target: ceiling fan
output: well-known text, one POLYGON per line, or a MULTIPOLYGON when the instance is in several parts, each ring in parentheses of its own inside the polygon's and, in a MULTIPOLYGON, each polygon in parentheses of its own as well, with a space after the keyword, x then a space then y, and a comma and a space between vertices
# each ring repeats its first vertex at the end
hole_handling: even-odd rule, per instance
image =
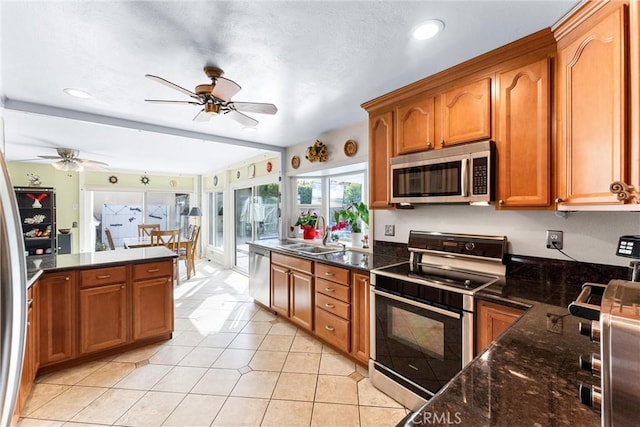
POLYGON ((145 74, 148 78, 185 94, 193 99, 188 101, 179 101, 146 99, 145 101, 153 103, 182 104, 200 105, 204 108, 194 117, 193 121, 208 121, 213 115, 224 114, 245 126, 250 127, 256 126, 259 122, 242 112, 273 114, 277 113, 277 107, 271 103, 238 102, 230 101, 232 97, 241 90, 240 86, 233 81, 222 77, 224 73, 222 69, 214 66, 206 66, 203 71, 211 79, 211 83, 196 85, 194 93, 165 79, 151 74, 145 74))
POLYGON ((79 151, 75 149, 63 148, 56 148, 58 156, 37 156, 40 158, 50 160, 59 160, 52 163, 52 166, 57 169, 63 171, 82 171, 84 167, 103 169, 109 166, 104 162, 82 159, 78 157, 79 151))

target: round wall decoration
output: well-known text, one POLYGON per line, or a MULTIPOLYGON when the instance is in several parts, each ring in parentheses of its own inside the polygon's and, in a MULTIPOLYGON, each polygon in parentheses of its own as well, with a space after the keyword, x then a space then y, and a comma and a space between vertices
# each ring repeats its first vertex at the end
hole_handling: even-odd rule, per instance
POLYGON ((177 181, 175 180, 170 180, 169 183, 170 187, 172 187, 173 188, 177 186, 177 181))
POLYGON ((241 172, 238 170, 236 174, 237 179, 239 179, 241 175, 241 172))
POLYGON ((118 182, 118 178, 115 176, 110 176, 108 179, 109 183, 114 184, 116 184, 118 182))
POLYGON ((147 176, 145 175, 141 177, 140 182, 145 185, 148 185, 150 182, 150 178, 147 176))
POLYGON ((346 156, 351 157, 355 155, 357 151, 357 144, 355 140, 351 139, 350 139, 345 142, 344 147, 344 152, 346 156))
POLYGON ((293 156, 291 160, 291 165, 293 169, 297 169, 300 165, 300 158, 297 156, 293 156))
POLYGON ((213 185, 216 186, 218 185, 218 178, 219 177, 215 176, 213 178, 213 185))
POLYGON ((248 176, 249 178, 253 178, 255 175, 255 164, 250 164, 248 168, 248 176))
POLYGON ((270 162, 267 162, 266 167, 267 172, 269 173, 271 172, 273 167, 272 162, 268 161, 270 162))

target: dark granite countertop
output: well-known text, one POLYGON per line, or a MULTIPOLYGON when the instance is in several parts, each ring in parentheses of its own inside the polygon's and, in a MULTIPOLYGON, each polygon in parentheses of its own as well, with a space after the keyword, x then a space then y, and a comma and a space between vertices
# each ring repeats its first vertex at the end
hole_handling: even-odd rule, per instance
POLYGON ((595 384, 593 376, 579 368, 578 359, 580 355, 599 351, 598 345, 578 333, 579 319, 568 314, 567 305, 577 297, 584 282, 606 283, 613 278, 628 279, 628 269, 614 266, 568 262, 529 257, 512 256, 508 262, 507 276, 504 283, 493 285, 478 292, 477 298, 526 309, 524 315, 517 321, 426 404, 409 418, 402 421, 401 425, 415 425, 419 424, 446 425, 453 423, 465 426, 500 425, 538 426, 561 425, 600 426, 600 413, 580 403, 578 389, 580 383, 595 384), (546 331, 547 314, 563 316, 562 334, 546 331))
MULTIPOLYGON (((409 257, 401 258, 388 251, 380 251, 368 252, 350 249, 326 254, 318 254, 314 255, 287 248, 287 245, 283 245, 283 241, 274 239, 248 242, 249 245, 265 248, 270 250, 311 260, 353 269, 359 269, 367 272, 373 269, 401 262, 407 261, 409 257)), ((307 243, 304 240, 299 243, 307 243)))
POLYGON ((42 272, 50 272, 91 268, 99 267, 106 267, 116 265, 122 265, 136 262, 157 260, 176 257, 176 254, 165 247, 146 247, 142 248, 125 249, 110 251, 103 251, 92 253, 82 253, 59 255, 53 255, 33 256, 27 257, 27 272, 28 288, 34 283, 42 272))

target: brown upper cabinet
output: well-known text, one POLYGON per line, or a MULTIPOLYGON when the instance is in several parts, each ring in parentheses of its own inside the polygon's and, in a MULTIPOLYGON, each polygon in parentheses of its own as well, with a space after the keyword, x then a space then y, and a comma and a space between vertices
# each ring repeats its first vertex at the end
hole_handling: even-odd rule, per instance
POLYGON ((442 113, 442 128, 439 143, 440 147, 478 140, 491 138, 491 81, 488 77, 478 81, 456 87, 443 93, 440 97, 442 113))
POLYGON ((512 68, 497 74, 498 89, 496 123, 496 141, 498 156, 497 204, 500 209, 509 208, 549 208, 551 201, 551 104, 550 93, 551 89, 550 74, 551 58, 545 57, 526 63, 520 63, 512 68))
MULTIPOLYGON (((557 197, 558 209, 572 209, 580 205, 609 204, 622 204, 610 190, 611 183, 615 181, 630 183, 630 152, 627 138, 629 106, 627 95, 629 87, 628 58, 629 23, 627 5, 622 2, 599 3, 589 2, 556 30, 558 45, 558 104, 557 197)), ((638 38, 637 27, 634 37, 638 38)))
POLYGON ((370 115, 369 128, 369 135, 370 139, 369 148, 369 204, 371 209, 387 209, 392 208, 390 201, 390 190, 389 192, 390 173, 389 160, 393 154, 393 111, 387 111, 380 114, 370 115))
POLYGON ((435 96, 427 96, 413 100, 396 108, 397 127, 395 142, 394 155, 398 155, 421 151, 434 148, 436 135, 435 130, 435 96))

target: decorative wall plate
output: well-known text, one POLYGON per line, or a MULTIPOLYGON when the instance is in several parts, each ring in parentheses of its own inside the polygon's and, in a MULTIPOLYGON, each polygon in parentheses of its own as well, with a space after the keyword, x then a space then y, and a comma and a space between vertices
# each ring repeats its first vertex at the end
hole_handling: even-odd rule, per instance
POLYGON ((269 174, 271 172, 273 167, 272 162, 268 161, 266 164, 266 169, 269 174))
POLYGON ((351 139, 350 139, 345 142, 344 147, 344 152, 346 156, 351 157, 355 155, 357 151, 357 144, 355 140, 351 139))
POLYGON ((238 170, 236 174, 237 179, 239 179, 241 175, 241 172, 238 170))
POLYGON ((140 182, 145 185, 148 185, 150 182, 150 178, 147 176, 145 175, 141 177, 140 182))
POLYGON ((219 177, 215 176, 213 178, 213 185, 216 186, 218 185, 218 178, 219 177))
POLYGON ((114 184, 116 184, 118 182, 118 178, 115 176, 110 176, 108 179, 109 183, 114 184))
POLYGON ((248 167, 248 176, 249 178, 253 178, 255 175, 255 164, 250 164, 248 167))
POLYGON ((300 158, 297 156, 293 156, 291 160, 291 166, 294 168, 292 169, 297 169, 300 165, 300 158))

